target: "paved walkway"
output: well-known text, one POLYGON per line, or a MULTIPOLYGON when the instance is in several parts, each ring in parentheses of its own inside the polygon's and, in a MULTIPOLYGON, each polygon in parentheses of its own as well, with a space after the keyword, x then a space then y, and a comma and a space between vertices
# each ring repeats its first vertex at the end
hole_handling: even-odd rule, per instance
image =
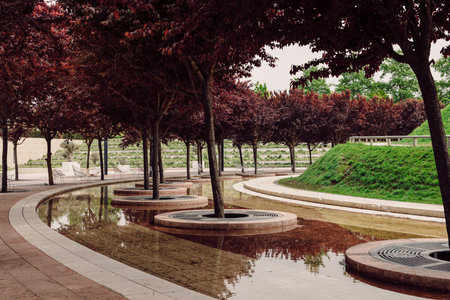
MULTIPOLYGON (((159 278, 135 269, 97 253, 66 238, 47 227, 37 216, 35 208, 42 200, 50 195, 80 186, 79 180, 75 185, 71 177, 65 179, 66 183, 53 186, 48 186, 45 182, 45 174, 23 174, 21 180, 14 183, 13 191, 8 193, 0 193, 0 293, 2 299, 186 299, 197 299, 210 298, 159 278)), ((110 174, 105 181, 101 182, 98 178, 94 178, 88 183, 80 184, 84 186, 111 183, 118 181, 136 180, 135 176, 123 177, 117 181, 110 174)))
POLYGON ((124 297, 99 284, 92 281, 59 263, 29 243, 14 230, 9 221, 8 215, 11 208, 15 203, 35 193, 46 191, 52 188, 43 184, 41 180, 39 184, 31 180, 17 184, 22 191, 0 194, 0 288, 2 299, 117 299, 125 299, 124 297))

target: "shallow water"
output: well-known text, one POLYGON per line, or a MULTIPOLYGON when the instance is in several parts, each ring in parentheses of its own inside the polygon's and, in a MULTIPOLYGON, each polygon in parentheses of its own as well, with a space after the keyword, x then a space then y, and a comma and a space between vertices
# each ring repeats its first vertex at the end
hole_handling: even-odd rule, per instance
MULTIPOLYGON (((136 268, 199 292, 218 298, 260 298, 265 299, 282 298, 324 299, 334 297, 371 294, 383 297, 399 297, 403 295, 385 291, 368 285, 352 277, 345 271, 344 252, 348 247, 374 239, 374 237, 354 232, 333 223, 298 218, 299 227, 291 231, 283 233, 236 237, 196 236, 162 233, 153 228, 153 216, 166 211, 135 210, 111 207, 109 203, 113 188, 117 186, 99 187, 72 192, 58 196, 43 204, 38 209, 39 217, 56 231, 96 251, 136 268)), ((228 208, 235 207, 233 200, 239 198, 241 203, 257 201, 257 197, 248 196, 234 191, 231 187, 235 180, 221 182, 228 208)), ((190 193, 210 196, 210 184, 194 185, 190 193)), ((420 291, 412 291, 413 294, 424 296, 435 295, 420 291)), ((411 289, 407 288, 399 291, 411 293, 411 289)), ((384 284, 383 288, 396 289, 384 284)))

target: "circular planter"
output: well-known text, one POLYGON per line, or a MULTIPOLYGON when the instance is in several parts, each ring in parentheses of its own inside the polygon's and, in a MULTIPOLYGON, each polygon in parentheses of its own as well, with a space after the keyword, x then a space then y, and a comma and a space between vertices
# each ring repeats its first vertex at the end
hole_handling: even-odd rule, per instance
POLYGON ((205 210, 183 211, 165 213, 155 216, 155 224, 159 230, 175 233, 181 233, 195 235, 250 235, 271 233, 288 231, 297 228, 297 216, 291 213, 262 210, 236 209, 227 209, 225 212, 225 218, 214 218, 214 210, 205 210))
MULTIPOLYGON (((117 195, 121 196, 144 195, 153 195, 153 191, 152 189, 146 190, 143 188, 129 187, 131 188, 119 188, 114 190, 114 194, 117 195)), ((162 195, 186 195, 187 193, 187 188, 183 188, 179 187, 175 188, 173 187, 171 188, 160 188, 159 192, 161 196, 162 195)))
POLYGON ((395 284, 399 284, 426 289, 450 292, 450 261, 448 261, 450 253, 447 239, 402 239, 400 240, 389 240, 372 242, 356 245, 346 250, 346 266, 349 271, 358 275, 364 275, 370 278, 374 278, 395 284))
POLYGON ((152 210, 163 210, 186 209, 203 207, 208 205, 208 198, 203 196, 192 196, 184 195, 182 196, 161 196, 160 199, 153 199, 149 196, 132 196, 115 198, 111 199, 111 205, 115 207, 124 208, 152 210))
MULTIPOLYGON (((169 182, 161 183, 160 182, 159 187, 163 188, 166 187, 180 187, 189 188, 194 184, 191 182, 184 182, 182 181, 178 182, 172 181, 174 182, 169 182)), ((144 183, 136 183, 135 186, 136 187, 142 188, 144 187, 144 183)), ((150 182, 150 187, 152 187, 152 185, 150 182)))

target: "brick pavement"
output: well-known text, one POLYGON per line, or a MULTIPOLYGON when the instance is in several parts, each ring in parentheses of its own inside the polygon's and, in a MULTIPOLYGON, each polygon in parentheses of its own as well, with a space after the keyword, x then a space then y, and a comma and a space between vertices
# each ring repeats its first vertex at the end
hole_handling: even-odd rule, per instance
POLYGON ((125 299, 124 297, 90 280, 57 262, 23 239, 11 226, 8 217, 9 210, 18 201, 34 193, 47 190, 52 187, 41 184, 36 185, 21 185, 15 189, 21 192, 0 193, 0 293, 2 299, 125 299))

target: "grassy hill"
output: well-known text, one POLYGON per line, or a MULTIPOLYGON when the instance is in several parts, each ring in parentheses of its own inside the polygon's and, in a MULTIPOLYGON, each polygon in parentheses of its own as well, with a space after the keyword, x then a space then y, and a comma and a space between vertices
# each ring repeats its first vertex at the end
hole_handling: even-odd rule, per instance
POLYGON ((380 146, 376 147, 359 144, 342 144, 334 147, 318 160, 299 177, 283 179, 279 182, 285 186, 331 193, 403 201, 440 204, 442 203, 432 149, 428 147, 394 147, 380 146))
MULTIPOLYGON (((445 129, 446 134, 450 134, 450 105, 449 105, 442 110, 441 109, 441 113, 444 126, 444 131, 445 129)), ((428 125, 428 120, 414 130, 410 135, 430 135, 430 133, 428 125)))

